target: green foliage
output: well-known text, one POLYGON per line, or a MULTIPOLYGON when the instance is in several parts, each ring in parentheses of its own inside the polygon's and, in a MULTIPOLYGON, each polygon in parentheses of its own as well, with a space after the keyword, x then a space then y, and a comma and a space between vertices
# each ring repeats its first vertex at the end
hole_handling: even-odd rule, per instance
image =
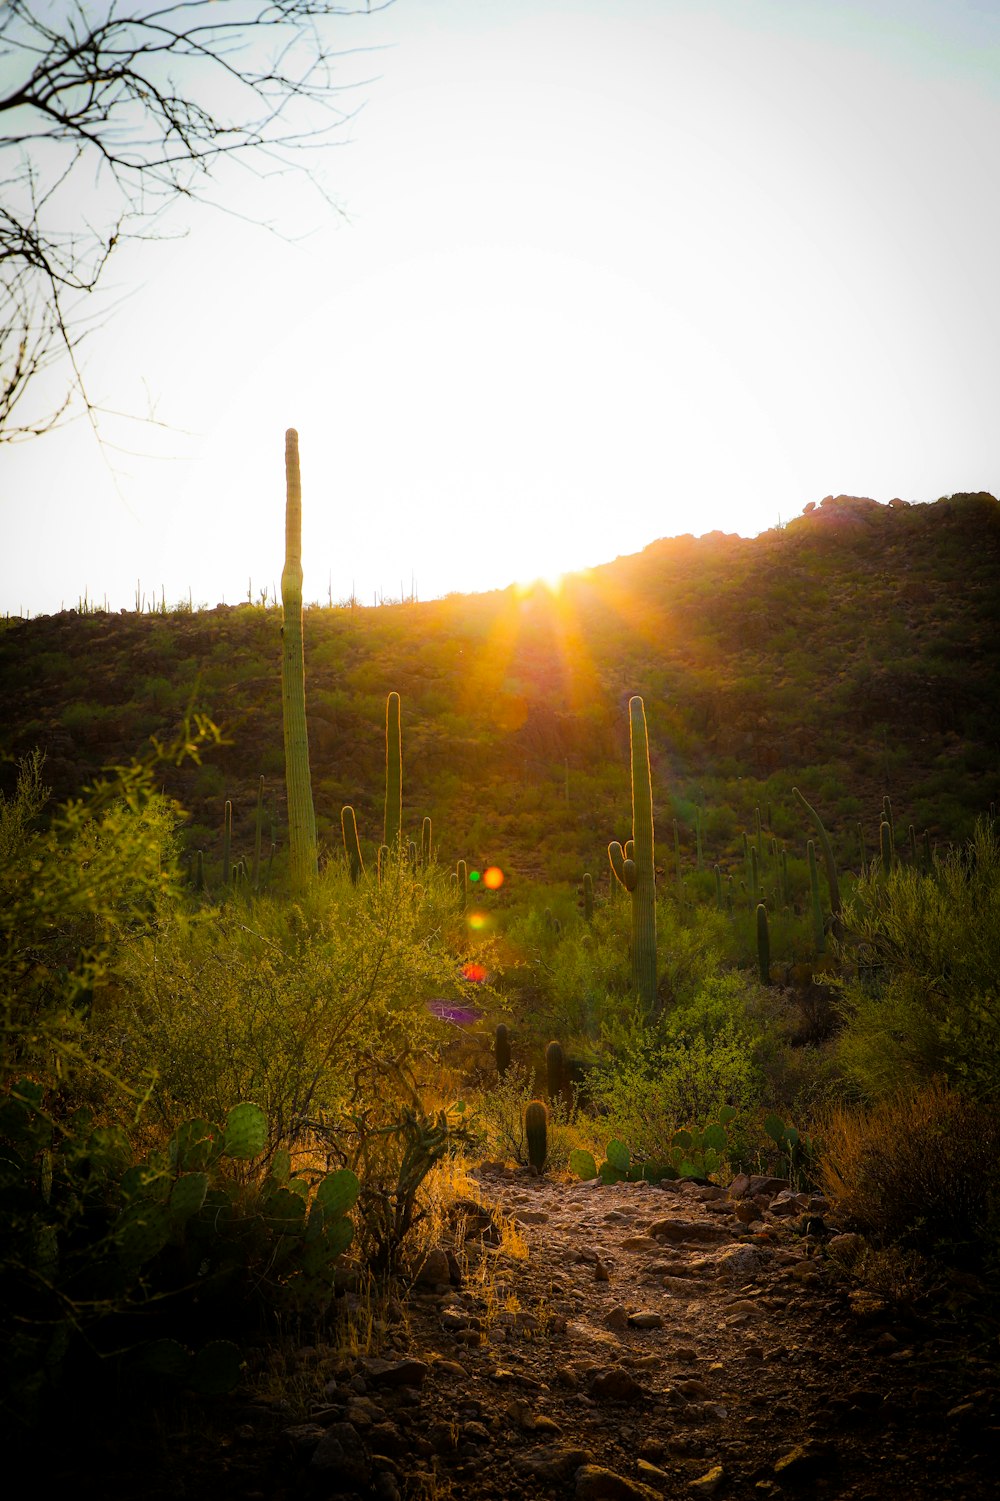
POLYGON ((787 1124, 774 1112, 766 1116, 763 1124, 765 1133, 775 1144, 783 1159, 787 1176, 794 1187, 802 1187, 805 1182, 814 1183, 816 1171, 814 1145, 811 1137, 800 1133, 796 1127, 787 1124))
POLYGON ((454 914, 442 876, 433 870, 418 878, 397 860, 382 883, 363 882, 355 887, 341 865, 329 865, 298 904, 264 893, 251 913, 233 906, 192 919, 177 910, 165 914, 154 939, 139 938, 122 952, 120 963, 124 984, 118 998, 102 1014, 94 1033, 105 1065, 134 1087, 155 1071, 160 1084, 150 1108, 169 1119, 181 1111, 219 1119, 231 1099, 253 1097, 267 1113, 273 1145, 297 1139, 307 1121, 330 1111, 335 1117, 351 1097, 357 1058, 404 1056, 432 1046, 436 1025, 425 1004, 431 998, 460 995, 454 961, 445 943, 454 914))
POLYGON ((841 1002, 844 1025, 837 1043, 838 1061, 849 1087, 864 1098, 879 1099, 939 1077, 961 1093, 996 1102, 1000 1092, 1000 835, 994 822, 980 818, 970 842, 939 857, 930 873, 897 862, 887 875, 871 870, 859 881, 845 909, 846 931, 858 957, 858 974, 844 985, 841 1002))
POLYGON ((730 1105, 745 1117, 760 1099, 763 1079, 755 1048, 752 1023, 739 1004, 738 981, 735 977, 707 989, 702 1010, 698 997, 668 1016, 655 1034, 641 1030, 618 1038, 614 1056, 602 1064, 589 1086, 606 1129, 627 1144, 637 1160, 669 1162, 675 1131, 715 1119, 722 1108, 730 1105))
MULTIPOLYGON (((527 1107, 534 1097, 534 1081, 529 1070, 513 1062, 508 1070, 489 1088, 483 1091, 475 1103, 472 1126, 477 1133, 478 1149, 487 1155, 526 1166, 529 1162, 525 1118, 527 1107)), ((547 1166, 551 1171, 566 1168, 576 1140, 575 1122, 579 1119, 576 1101, 561 1099, 549 1105, 547 1131, 547 1166)))
POLYGON ((274 1306, 320 1308, 332 1297, 337 1261, 353 1240, 349 1212, 361 1187, 353 1175, 337 1174, 288 1184, 287 1169, 265 1175, 260 1159, 268 1128, 259 1107, 248 1102, 231 1108, 224 1126, 193 1119, 177 1127, 163 1149, 141 1154, 120 1127, 98 1125, 89 1109, 63 1113, 58 1093, 48 1098, 41 1085, 24 1078, 0 1095, 0 1343, 0 1399, 5 1410, 28 1417, 69 1356, 119 1354, 127 1319, 140 1313, 142 1334, 125 1341, 132 1371, 166 1377, 204 1394, 228 1390, 239 1377, 240 1353, 230 1342, 210 1341, 194 1354, 164 1329, 198 1331, 202 1340, 238 1309, 244 1325, 274 1306), (233 1177, 229 1163, 258 1163, 251 1179, 233 1177))
POLYGON ((603 1183, 646 1181, 654 1183, 677 1178, 707 1178, 724 1167, 728 1146, 727 1127, 738 1114, 734 1107, 722 1106, 715 1119, 706 1121, 703 1126, 673 1131, 664 1158, 634 1159, 626 1143, 616 1138, 608 1141, 605 1159, 599 1165, 589 1151, 579 1149, 570 1154, 569 1170, 586 1182, 598 1176, 603 1183))

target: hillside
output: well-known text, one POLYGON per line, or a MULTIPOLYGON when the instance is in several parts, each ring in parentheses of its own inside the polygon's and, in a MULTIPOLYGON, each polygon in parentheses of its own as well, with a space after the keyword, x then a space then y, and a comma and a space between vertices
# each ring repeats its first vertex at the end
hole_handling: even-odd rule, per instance
MULTIPOLYGON (((575 883, 585 867, 606 879, 606 842, 628 833, 627 699, 644 696, 651 740, 659 863, 673 869, 671 821, 693 860, 695 807, 703 804, 707 860, 731 863, 759 802, 780 840, 803 837, 789 791, 796 784, 820 807, 847 864, 859 861, 858 820, 872 849, 883 794, 890 794, 898 826, 926 829, 937 842, 960 838, 997 794, 1000 654, 1000 503, 981 492, 908 507, 839 496, 755 540, 720 534, 659 540, 636 554, 568 578, 556 596, 543 587, 410 603, 307 609, 305 625, 307 688, 314 790, 321 835, 329 849, 340 849, 340 806, 353 803, 366 847, 378 842, 382 817, 385 696, 396 689, 403 706, 404 810, 412 834, 430 813, 442 859, 501 864, 509 873, 575 883)), ((190 613, 77 613, 0 623, 3 786, 13 784, 13 759, 39 745, 56 798, 71 795, 102 766, 139 754, 150 735, 168 736, 189 707, 210 714, 229 741, 203 767, 174 774, 167 784, 191 815, 186 841, 219 859, 224 799, 233 799, 238 839, 248 843, 259 774, 264 774, 280 852, 284 801, 280 698, 280 610, 247 604, 190 613)))

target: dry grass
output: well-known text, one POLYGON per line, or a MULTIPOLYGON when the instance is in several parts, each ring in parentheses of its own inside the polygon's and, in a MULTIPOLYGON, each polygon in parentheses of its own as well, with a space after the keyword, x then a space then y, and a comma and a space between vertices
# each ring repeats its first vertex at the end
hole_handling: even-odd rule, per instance
POLYGON ((881 1242, 891 1242, 961 1264, 987 1263, 996 1256, 1000 1216, 1000 1125, 994 1113, 958 1094, 938 1081, 911 1093, 901 1093, 865 1109, 832 1108, 818 1133, 822 1141, 820 1169, 823 1188, 855 1227, 881 1242))

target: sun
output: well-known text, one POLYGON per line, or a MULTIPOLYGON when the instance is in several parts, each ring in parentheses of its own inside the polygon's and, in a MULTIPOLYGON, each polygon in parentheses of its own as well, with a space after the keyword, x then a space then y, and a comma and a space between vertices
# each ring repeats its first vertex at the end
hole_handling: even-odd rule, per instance
POLYGON ((557 598, 561 592, 567 576, 565 572, 553 570, 536 574, 530 577, 526 576, 515 581, 514 588, 519 598, 524 598, 544 591, 557 598))

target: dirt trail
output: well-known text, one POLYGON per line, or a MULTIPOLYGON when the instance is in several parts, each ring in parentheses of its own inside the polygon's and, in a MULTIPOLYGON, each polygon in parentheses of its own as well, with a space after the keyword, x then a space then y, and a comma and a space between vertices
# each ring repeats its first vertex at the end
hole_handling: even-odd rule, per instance
POLYGON ((816 1497, 837 1501, 883 1501, 894 1497, 981 1501, 998 1495, 997 1375, 942 1316, 904 1317, 857 1288, 837 1267, 816 1201, 793 1199, 765 1179, 734 1185, 742 1197, 694 1184, 563 1184, 482 1166, 477 1198, 459 1201, 453 1213, 454 1236, 432 1251, 405 1304, 389 1308, 380 1354, 347 1358, 324 1346, 298 1349, 291 1371, 308 1396, 309 1421, 294 1421, 287 1403, 244 1397, 231 1405, 229 1435, 210 1453, 193 1443, 142 1494, 258 1501, 326 1501, 349 1497, 396 1501, 553 1497, 575 1501, 816 1497))

